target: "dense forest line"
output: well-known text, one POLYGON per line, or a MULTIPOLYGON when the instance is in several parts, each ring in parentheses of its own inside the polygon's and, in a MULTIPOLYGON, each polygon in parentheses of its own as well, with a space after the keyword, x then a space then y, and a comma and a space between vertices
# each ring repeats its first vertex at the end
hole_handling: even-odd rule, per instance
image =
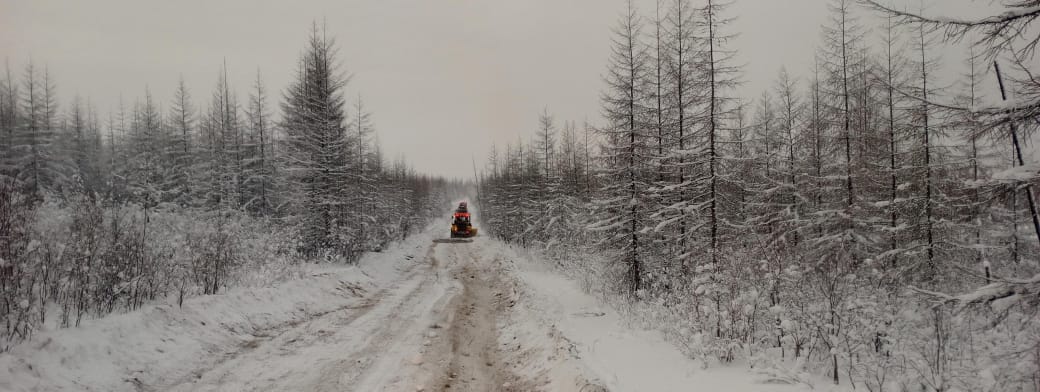
POLYGON ((807 78, 796 78, 781 69, 773 87, 753 101, 735 95, 742 73, 731 46, 729 2, 712 0, 665 0, 647 13, 630 4, 615 27, 602 100, 604 123, 579 127, 565 121, 561 132, 547 109, 534 136, 492 152, 481 179, 479 201, 489 233, 504 240, 555 255, 572 273, 605 285, 605 295, 622 294, 648 321, 704 362, 744 360, 779 381, 811 384, 815 375, 869 390, 970 391, 1040 391, 1040 246, 1040 225, 1035 204, 1037 165, 1029 160, 1029 142, 1040 125, 1040 90, 1035 53, 1040 1, 1005 2, 1001 11, 961 20, 900 11, 872 1, 829 0, 830 18, 807 78), (949 41, 969 45, 957 86, 941 86, 939 68, 959 66, 938 56, 949 41), (607 265, 586 262, 603 258, 607 265))
POLYGON ((175 94, 163 105, 147 91, 131 103, 101 115, 88 99, 79 97, 60 105, 54 76, 49 69, 29 62, 18 78, 9 67, 0 82, 0 351, 30 337, 38 328, 78 325, 83 318, 130 310, 154 301, 174 301, 180 305, 187 296, 218 293, 231 286, 267 284, 299 275, 298 264, 310 261, 350 261, 424 228, 428 220, 449 203, 449 182, 415 173, 402 158, 389 162, 377 144, 371 116, 359 98, 349 106, 345 97, 346 80, 336 62, 334 41, 315 26, 296 72, 295 81, 285 89, 277 115, 259 72, 244 102, 229 84, 225 65, 205 107, 195 102, 181 79, 175 94))

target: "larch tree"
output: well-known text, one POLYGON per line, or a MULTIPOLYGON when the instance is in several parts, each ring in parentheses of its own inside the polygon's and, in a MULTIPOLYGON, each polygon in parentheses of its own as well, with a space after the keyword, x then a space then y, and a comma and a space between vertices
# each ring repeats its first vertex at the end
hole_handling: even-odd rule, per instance
POLYGON ((930 52, 935 43, 927 31, 921 24, 914 29, 912 46, 914 54, 910 62, 913 72, 908 92, 917 99, 910 105, 908 121, 914 135, 912 145, 913 161, 910 166, 911 176, 915 177, 914 183, 919 186, 918 194, 913 197, 918 215, 913 217, 912 224, 918 230, 914 230, 921 238, 915 238, 925 253, 925 265, 928 269, 924 276, 939 277, 939 270, 935 260, 936 244, 939 239, 939 208, 945 205, 947 201, 940 184, 941 178, 938 173, 942 151, 940 146, 936 146, 936 142, 939 138, 939 128, 934 109, 929 101, 936 92, 934 74, 937 60, 930 52))
POLYGON ((549 111, 547 106, 539 116, 538 125, 538 131, 536 135, 535 144, 537 155, 541 163, 541 176, 546 179, 554 177, 557 174, 553 165, 554 161, 557 128, 553 116, 549 111))
POLYGON ((692 239, 694 227, 698 224, 688 209, 697 197, 690 188, 696 176, 695 170, 699 140, 694 139, 695 119, 698 114, 698 89, 705 85, 698 85, 699 71, 698 28, 697 11, 688 0, 674 0, 663 22, 664 39, 663 48, 664 75, 662 85, 664 125, 662 154, 655 159, 663 163, 664 177, 646 198, 657 203, 650 213, 652 229, 660 239, 663 249, 656 251, 662 255, 661 260, 677 266, 664 265, 660 267, 675 269, 677 281, 671 285, 687 285, 694 266, 690 258, 696 242, 692 239))
POLYGON ((723 154, 724 133, 732 127, 736 100, 733 94, 740 81, 740 67, 734 64, 735 51, 728 46, 734 36, 724 31, 733 20, 724 14, 731 3, 718 0, 708 0, 704 7, 695 10, 697 17, 694 24, 696 40, 695 59, 699 89, 702 93, 693 120, 699 125, 691 135, 702 148, 696 159, 698 178, 692 179, 691 194, 696 195, 694 204, 687 209, 700 215, 706 233, 697 233, 703 239, 698 247, 707 253, 705 269, 710 272, 705 292, 715 303, 715 334, 718 339, 722 337, 723 312, 722 307, 723 297, 729 297, 732 293, 725 289, 722 281, 725 268, 721 261, 724 252, 728 250, 738 232, 722 219, 728 212, 736 208, 734 202, 724 194, 724 190, 731 189, 738 183, 726 172, 732 161, 723 154))
POLYGON ((832 110, 837 113, 839 139, 843 147, 843 165, 845 188, 845 200, 846 208, 851 209, 855 203, 856 197, 853 178, 854 164, 852 156, 853 143, 852 116, 852 88, 855 51, 859 49, 861 38, 861 28, 852 12, 852 0, 833 0, 830 4, 832 17, 831 23, 825 27, 824 32, 826 64, 830 94, 834 97, 832 110))
POLYGON ((672 127, 668 124, 670 115, 668 105, 668 77, 666 68, 671 60, 672 53, 667 46, 670 38, 665 28, 666 16, 662 14, 662 7, 661 0, 657 0, 655 8, 654 28, 652 34, 650 71, 646 73, 649 87, 646 95, 649 101, 646 105, 649 109, 650 115, 649 122, 654 129, 651 136, 655 138, 656 160, 656 180, 659 186, 664 184, 668 175, 668 169, 666 169, 666 152, 671 150, 669 131, 672 127))
POLYGON ((763 93, 756 118, 756 144, 760 144, 761 155, 760 160, 765 173, 761 178, 756 202, 759 210, 758 218, 764 225, 763 229, 767 230, 769 238, 768 243, 778 251, 789 252, 799 241, 799 230, 804 222, 800 222, 803 196, 800 181, 801 159, 799 138, 803 136, 799 131, 803 124, 802 114, 804 109, 795 81, 785 70, 781 68, 771 92, 763 93))
POLYGON ((44 103, 45 99, 43 91, 52 88, 42 81, 35 66, 30 62, 26 67, 23 80, 22 93, 20 100, 22 116, 14 135, 11 151, 15 161, 16 180, 21 183, 27 193, 40 197, 46 185, 51 183, 50 179, 54 177, 49 165, 51 152, 53 145, 53 132, 51 126, 49 105, 44 103))
POLYGON ((75 173, 73 187, 78 193, 82 193, 93 200, 102 189, 100 161, 100 135, 97 128, 96 117, 90 104, 84 105, 80 97, 76 95, 71 105, 67 117, 68 129, 66 133, 67 146, 65 150, 70 152, 75 173))
POLYGON ((887 267, 893 267, 897 265, 901 248, 901 237, 905 237, 906 226, 899 226, 900 212, 908 213, 906 199, 899 197, 899 183, 904 162, 901 146, 905 143, 906 124, 904 107, 905 103, 904 95, 900 92, 906 90, 905 79, 906 60, 901 54, 905 49, 898 38, 898 27, 890 16, 885 21, 882 32, 883 57, 878 78, 882 80, 883 96, 883 120, 887 151, 887 200, 881 204, 881 209, 888 212, 888 226, 886 230, 889 238, 889 250, 878 257, 887 260, 887 267))
POLYGON ((342 234, 353 222, 345 212, 352 212, 346 197, 351 194, 348 190, 353 185, 349 157, 354 156, 347 134, 343 92, 347 79, 340 75, 335 60, 336 52, 333 39, 328 38, 314 27, 307 48, 300 61, 296 79, 286 92, 282 110, 283 118, 281 127, 285 133, 284 165, 287 176, 298 194, 293 196, 298 202, 290 213, 301 232, 302 240, 299 251, 311 256, 330 251, 348 255, 351 244, 342 234))
POLYGON ((638 121, 644 109, 640 106, 644 99, 642 82, 646 69, 644 48, 639 41, 644 22, 630 0, 627 9, 615 28, 611 55, 605 79, 608 86, 602 97, 603 112, 609 123, 600 130, 607 138, 606 153, 611 161, 618 163, 603 169, 602 199, 596 201, 600 220, 591 225, 591 230, 606 231, 612 247, 620 252, 622 262, 626 267, 624 288, 633 296, 642 288, 643 271, 645 261, 642 256, 645 251, 640 233, 645 222, 644 211, 646 182, 643 177, 642 168, 646 163, 645 132, 644 125, 638 121))
POLYGON ((830 21, 823 29, 823 45, 820 56, 824 77, 821 81, 822 109, 829 120, 824 131, 825 145, 837 145, 822 155, 824 161, 821 187, 822 201, 806 240, 806 258, 813 261, 810 283, 821 300, 825 302, 824 311, 816 317, 827 325, 823 343, 830 352, 830 372, 833 383, 840 382, 839 355, 840 346, 850 330, 849 320, 844 316, 855 286, 847 277, 854 275, 873 251, 872 236, 864 235, 863 230, 870 227, 869 218, 863 214, 862 204, 857 187, 860 162, 854 159, 854 150, 859 147, 853 126, 856 82, 855 73, 860 61, 865 61, 862 30, 853 12, 853 0, 832 0, 829 5, 831 16, 830 21), (840 194, 840 198, 826 197, 840 194))
POLYGON ((248 123, 245 145, 245 189, 247 193, 245 209, 258 216, 270 216, 273 212, 275 204, 274 199, 274 189, 275 175, 273 165, 272 136, 273 116, 270 112, 266 90, 261 74, 258 70, 246 110, 246 115, 248 123))
POLYGON ((356 139, 355 183, 357 195, 356 199, 358 223, 358 242, 363 248, 367 244, 368 228, 376 223, 376 216, 369 209, 377 207, 377 193, 374 189, 374 181, 372 169, 376 167, 371 154, 375 149, 369 149, 369 142, 375 131, 370 114, 366 109, 360 94, 353 106, 354 118, 352 122, 352 130, 356 139))
MULTIPOLYGON (((990 207, 1001 203, 994 203, 994 187, 988 185, 986 179, 990 176, 992 162, 1001 160, 994 153, 990 141, 972 131, 983 128, 978 120, 978 116, 970 112, 961 112, 957 117, 957 126, 968 140, 961 153, 967 162, 964 168, 968 179, 961 190, 958 206, 967 210, 967 217, 961 223, 964 232, 968 233, 961 247, 971 250, 974 255, 974 263, 983 274, 987 284, 992 276, 990 257, 993 238, 984 234, 986 227, 995 224, 994 215, 1005 211, 1001 208, 990 207)), ((960 92, 956 100, 958 106, 975 107, 985 100, 981 83, 983 79, 982 69, 973 48, 969 48, 966 63, 967 72, 963 74, 960 92)))
POLYGON ((158 106, 152 97, 150 92, 146 87, 144 101, 136 104, 133 113, 133 120, 130 125, 130 133, 128 141, 130 145, 129 170, 127 178, 128 182, 128 189, 133 199, 139 202, 147 208, 155 207, 166 199, 166 191, 169 184, 167 180, 170 166, 166 158, 168 158, 166 147, 168 143, 167 133, 158 106))
POLYGON ((193 198, 193 184, 197 179, 194 173, 196 158, 193 142, 196 132, 197 121, 195 108, 183 77, 181 77, 172 98, 167 123, 171 130, 170 135, 171 139, 168 148, 168 152, 172 166, 171 175, 171 186, 169 200, 182 206, 188 206, 192 204, 193 198))
POLYGON ((208 156, 207 162, 208 168, 205 172, 208 195, 208 203, 219 211, 225 212, 239 209, 242 204, 240 135, 241 131, 240 108, 229 82, 226 65, 224 65, 212 94, 209 110, 205 125, 208 142, 207 149, 208 156))
POLYGON ((12 77, 9 63, 5 62, 5 76, 0 82, 0 154, 0 177, 3 181, 13 183, 17 172, 17 162, 15 152, 16 130, 20 121, 18 117, 19 111, 19 94, 18 87, 12 77))

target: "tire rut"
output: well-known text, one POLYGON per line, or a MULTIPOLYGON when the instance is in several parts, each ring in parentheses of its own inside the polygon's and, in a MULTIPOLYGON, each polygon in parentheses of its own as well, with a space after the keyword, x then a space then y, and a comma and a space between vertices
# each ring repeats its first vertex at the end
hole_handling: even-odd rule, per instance
MULTIPOLYGON (((259 331, 253 334, 258 338, 241 344, 237 350, 223 354, 220 359, 206 368, 192 373, 166 386, 153 387, 149 390, 194 390, 198 388, 197 381, 213 376, 218 386, 231 375, 237 361, 246 361, 251 354, 263 348, 272 348, 281 356, 291 355, 299 348, 323 343, 329 339, 333 331, 319 330, 312 334, 307 332, 314 323, 333 317, 338 318, 330 323, 340 328, 348 328, 358 320, 367 315, 387 298, 389 293, 404 283, 412 281, 419 274, 432 268, 437 263, 432 256, 436 243, 428 248, 423 262, 412 264, 400 278, 370 295, 361 299, 361 303, 353 303, 328 311, 314 314, 310 317, 259 331)), ((421 289, 422 283, 410 290, 406 297, 411 297, 421 289)), ((357 295, 357 289, 355 284, 351 292, 357 295)))
POLYGON ((478 247, 464 247, 469 251, 464 256, 456 254, 456 258, 465 257, 469 261, 453 270, 452 276, 463 285, 462 293, 453 299, 448 330, 450 351, 448 355, 447 366, 433 384, 438 391, 527 391, 535 389, 534 385, 513 373, 500 350, 499 320, 512 304, 505 293, 500 270, 488 260, 479 260, 478 247))
POLYGON ((404 335, 411 326, 406 321, 407 316, 414 315, 414 312, 403 311, 421 304, 423 298, 417 294, 425 292, 434 281, 436 274, 434 273, 439 263, 433 253, 436 243, 429 248, 425 259, 430 262, 424 263, 426 273, 421 282, 408 292, 389 312, 389 317, 379 321, 382 327, 367 340, 364 346, 347 357, 330 364, 321 371, 321 378, 316 386, 315 391, 338 391, 344 388, 354 388, 387 346, 391 344, 393 339, 404 335))

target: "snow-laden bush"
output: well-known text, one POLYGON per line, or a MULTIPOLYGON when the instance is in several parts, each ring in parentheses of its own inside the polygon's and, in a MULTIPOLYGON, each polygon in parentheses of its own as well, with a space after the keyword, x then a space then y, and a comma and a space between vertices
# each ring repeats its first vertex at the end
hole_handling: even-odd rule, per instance
POLYGON ((428 188, 417 198, 407 190, 386 189, 384 201, 369 210, 371 231, 358 241, 356 226, 337 233, 351 249, 324 249, 312 256, 302 254, 301 226, 280 217, 260 217, 241 210, 186 208, 173 203, 160 203, 148 208, 133 202, 115 202, 81 194, 63 197, 48 197, 41 202, 0 187, 0 351, 4 351, 14 343, 32 338, 34 330, 77 326, 84 319, 135 310, 146 304, 160 302, 181 305, 188 297, 220 293, 230 286, 267 286, 303 275, 299 264, 310 262, 353 262, 363 252, 380 250, 389 243, 422 229, 433 215, 449 204, 444 189, 427 183, 428 188))
MULTIPOLYGON (((899 289, 872 259, 861 263, 854 272, 831 273, 825 268, 815 266, 797 253, 774 254, 762 247, 731 248, 722 259, 727 268, 717 272, 705 262, 690 272, 694 279, 683 279, 678 270, 682 264, 649 265, 645 282, 654 282, 633 296, 626 293, 626 267, 611 249, 597 248, 595 238, 571 220, 568 227, 555 228, 567 234, 548 243, 529 241, 527 250, 551 261, 553 268, 577 280, 586 291, 600 296, 628 318, 646 328, 655 329, 691 357, 710 367, 735 363, 755 368, 763 377, 762 381, 816 386, 831 383, 836 369, 841 381, 872 392, 903 391, 991 391, 1020 390, 1025 385, 1033 385, 1040 372, 1040 350, 1036 350, 1040 327, 1035 321, 1036 307, 1026 299, 1007 300, 1030 293, 1027 282, 998 282, 962 296, 923 295, 921 290, 899 289)), ((963 275, 945 284, 949 287, 971 287, 963 275)), ((1020 264, 1000 267, 1027 275, 1031 269, 1020 264)))
POLYGON ((79 198, 65 204, 51 199, 29 212, 16 212, 0 207, 0 221, 20 220, 19 226, 28 229, 5 240, 2 272, 4 301, 0 314, 5 329, 0 337, 1 347, 29 338, 34 329, 76 326, 86 317, 99 317, 113 312, 134 310, 149 302, 166 301, 181 304, 186 297, 220 292, 227 287, 266 285, 298 276, 299 255, 293 252, 291 235, 270 222, 234 212, 216 215, 173 207, 146 209, 134 204, 107 206, 89 198, 79 198))
POLYGON ((33 309, 39 304, 33 299, 34 274, 25 274, 21 266, 38 245, 32 238, 29 223, 35 219, 35 211, 32 200, 20 193, 14 191, 14 187, 5 181, 0 181, 0 323, 0 351, 6 350, 12 340, 29 339, 36 325, 33 315, 39 313, 33 309))

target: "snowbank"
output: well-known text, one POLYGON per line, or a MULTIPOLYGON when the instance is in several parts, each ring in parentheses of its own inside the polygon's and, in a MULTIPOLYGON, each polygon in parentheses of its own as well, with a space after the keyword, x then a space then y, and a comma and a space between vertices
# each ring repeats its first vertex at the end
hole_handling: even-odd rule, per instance
POLYGON ((137 311, 84 322, 82 327, 38 332, 31 341, 23 343, 0 355, 0 391, 44 390, 50 391, 132 391, 144 386, 159 387, 178 383, 211 366, 224 357, 269 337, 273 332, 316 315, 358 305, 366 294, 391 281, 409 266, 422 260, 421 252, 431 240, 428 230, 385 252, 367 255, 355 266, 310 266, 306 277, 269 288, 233 289, 225 293, 188 299, 182 309, 172 305, 147 306, 137 311))

